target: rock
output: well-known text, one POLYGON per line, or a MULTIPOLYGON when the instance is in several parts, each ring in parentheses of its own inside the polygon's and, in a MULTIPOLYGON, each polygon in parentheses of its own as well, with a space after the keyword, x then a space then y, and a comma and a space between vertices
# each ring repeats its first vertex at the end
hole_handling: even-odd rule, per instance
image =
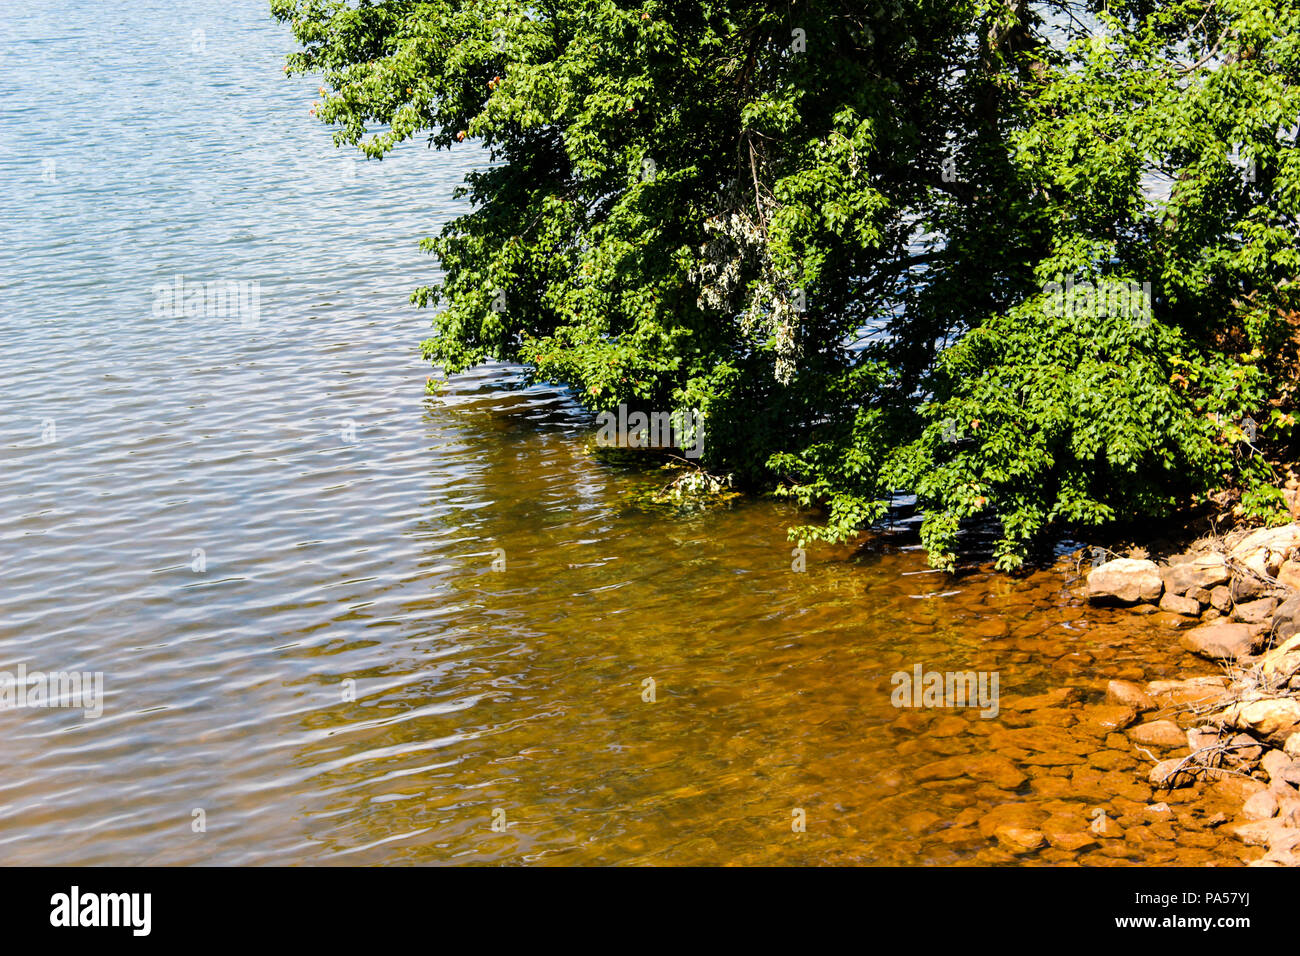
POLYGON ((1199 587, 1191 589, 1187 592, 1186 596, 1197 601, 1202 608, 1207 607, 1211 604, 1211 590, 1207 588, 1199 587))
POLYGON ((1289 736, 1286 740, 1282 751, 1293 758, 1300 758, 1300 731, 1289 736))
POLYGON ((1262 756, 1260 763, 1261 767, 1268 775, 1271 783, 1300 784, 1300 763, 1295 760, 1280 750, 1271 750, 1262 756))
POLYGON ((1007 824, 1003 824, 994 830, 994 835, 1001 844, 1013 853, 1021 853, 1030 852, 1046 845, 1047 841, 1043 833, 1037 830, 1029 829, 1007 824))
POLYGON ((1200 615, 1202 604, 1193 598, 1166 592, 1161 598, 1158 605, 1160 610, 1188 617, 1195 617, 1200 615))
POLYGON ((1089 826, 1073 817, 1058 815, 1050 818, 1042 824, 1041 831, 1051 845, 1056 848, 1072 852, 1076 852, 1086 847, 1097 845, 1097 839, 1090 831, 1089 826))
POLYGON ((1210 603, 1213 608, 1221 613, 1227 613, 1231 610, 1232 604, 1231 589, 1225 585, 1220 585, 1211 589, 1210 599, 1210 603))
POLYGON ((1234 605, 1246 604, 1266 596, 1271 591, 1271 586, 1264 580, 1254 574, 1241 573, 1235 576, 1229 587, 1231 599, 1234 605))
MULTIPOLYGON (((1294 523, 1277 527, 1259 529, 1249 534, 1231 548, 1230 554, 1232 558, 1248 565, 1262 552, 1268 555, 1276 555, 1278 564, 1288 558, 1300 545, 1300 524, 1294 523)), ((1272 559, 1265 557, 1265 567, 1272 559)))
POLYGON ((1249 625, 1222 621, 1215 621, 1188 630, 1181 635, 1181 642, 1187 649, 1200 656, 1213 660, 1236 660, 1254 653, 1260 645, 1259 636, 1252 631, 1249 625))
POLYGON ((1273 792, 1266 790, 1255 794, 1246 801, 1242 808, 1242 815, 1249 820, 1263 820, 1271 818, 1277 814, 1278 804, 1276 796, 1273 792))
POLYGON ((1152 602, 1159 598, 1164 588, 1158 566, 1151 560, 1117 559, 1105 563, 1091 570, 1087 577, 1087 589, 1088 599, 1095 603, 1135 604, 1141 601, 1152 602))
POLYGON ((1240 622, 1250 624, 1257 624, 1262 623, 1270 619, 1278 603, 1276 598, 1270 597, 1266 597, 1238 605, 1234 608, 1232 615, 1233 619, 1240 622))
POLYGON ((1190 785, 1194 780, 1193 775, 1186 770, 1178 770, 1183 761, 1179 758, 1172 758, 1160 762, 1153 767, 1149 773, 1148 780, 1152 786, 1158 789, 1170 789, 1190 785))
POLYGON ((1254 765, 1264 753, 1264 747, 1247 734, 1241 733, 1232 736, 1228 741, 1229 749, 1227 755, 1230 762, 1240 765, 1254 765))
POLYGON ((949 757, 918 768, 915 772, 915 778, 919 781, 946 780, 964 776, 983 781, 991 782, 1001 789, 1014 790, 1021 786, 1028 778, 1010 759, 994 754, 978 754, 949 757))
POLYGON ((1164 749, 1171 749, 1184 746, 1187 741, 1186 736, 1176 723, 1170 720, 1159 720, 1130 727, 1127 731, 1127 735, 1136 744, 1147 747, 1156 747, 1164 749))
POLYGON ((1079 730, 1103 736, 1112 732, 1121 731, 1130 726, 1137 718, 1138 711, 1131 706, 1102 704, 1084 708, 1080 716, 1079 730))
POLYGON ((979 816, 977 823, 978 830, 985 839, 994 838, 997 828, 1005 826, 1034 831, 1049 814, 1045 809, 1038 805, 1022 802, 998 803, 979 816))
POLYGON ((1077 688, 1069 687, 1063 687, 1039 695, 1003 700, 1000 705, 1001 710, 1008 711, 1029 711, 1060 707, 1083 698, 1082 694, 1077 688))
POLYGON ((1292 591, 1300 591, 1300 560, 1294 558, 1283 563, 1276 575, 1279 585, 1292 591))
POLYGON ((1229 699, 1231 694, 1227 687, 1228 681, 1225 677, 1209 676, 1179 680, 1153 681, 1147 684, 1147 692, 1163 706, 1185 707, 1210 704, 1229 699))
POLYGON ((1226 585, 1231 578, 1224 557, 1218 554, 1208 554, 1195 557, 1190 561, 1172 565, 1159 569, 1166 590, 1179 595, 1187 595, 1194 589, 1208 590, 1220 585, 1226 585))
POLYGON ((1283 602, 1275 611, 1273 617, 1273 633, 1276 640, 1282 643, 1300 632, 1300 594, 1283 602))
POLYGON ((1155 709, 1157 705, 1152 697, 1141 687, 1134 682, 1119 680, 1112 680, 1107 683, 1106 699, 1108 703, 1130 707, 1139 712, 1143 712, 1155 709))
POLYGON ((1280 746, 1292 734, 1300 730, 1300 700, 1289 698, 1267 698, 1257 700, 1236 702, 1228 706, 1219 716, 1236 729, 1250 732, 1257 737, 1263 738, 1280 746))
POLYGON ((1265 653, 1260 660, 1259 664, 1262 674, 1272 680, 1280 682, 1300 670, 1300 634, 1297 634, 1265 653))
POLYGON ((1234 835, 1249 845, 1268 846, 1271 852, 1279 850, 1290 850, 1300 841, 1300 831, 1288 826, 1286 822, 1278 818, 1274 818, 1240 824, 1233 828, 1234 835))

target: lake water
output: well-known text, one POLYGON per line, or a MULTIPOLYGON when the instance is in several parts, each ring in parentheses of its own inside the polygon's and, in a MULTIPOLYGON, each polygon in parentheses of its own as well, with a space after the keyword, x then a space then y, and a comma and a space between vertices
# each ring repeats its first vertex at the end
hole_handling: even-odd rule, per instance
MULTIPOLYGON (((987 725, 925 730, 936 715, 891 707, 891 673, 912 668, 999 670, 1005 696, 1072 683, 1095 698, 1106 676, 1165 677, 1187 662, 1167 636, 1078 604, 1071 573, 1042 572, 1022 580, 934 575, 913 546, 811 550, 806 573, 791 570, 790 509, 759 500, 687 515, 642 508, 637 494, 663 477, 602 462, 591 453, 592 420, 560 390, 520 387, 516 370, 496 366, 459 377, 431 398, 417 347, 429 324, 407 296, 437 274, 415 245, 458 211, 451 190, 484 155, 469 144, 448 154, 410 144, 382 163, 357 162, 308 114, 319 81, 282 75, 291 39, 259 0, 190 4, 137 0, 108 5, 31 0, 0 6, 0 191, 4 204, 0 373, 0 670, 102 672, 103 716, 69 708, 0 710, 0 863, 903 863, 1008 862, 953 816, 1015 800, 1047 799, 1049 789, 915 778, 915 769, 951 753, 980 753, 987 725), (189 312, 168 297, 197 283, 236 283, 232 299, 189 312)), ((1137 845, 1097 862, 1160 859, 1137 845)))

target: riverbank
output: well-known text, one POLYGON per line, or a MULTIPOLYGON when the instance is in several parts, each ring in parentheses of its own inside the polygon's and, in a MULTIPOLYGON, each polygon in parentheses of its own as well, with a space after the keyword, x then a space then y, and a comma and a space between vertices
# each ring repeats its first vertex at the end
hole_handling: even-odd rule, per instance
POLYGON ((1273 528, 1235 531, 1227 535, 1202 538, 1186 549, 1160 559, 1129 557, 1097 562, 1087 573, 1086 590, 1090 603, 1125 607, 1164 622, 1188 651, 1219 669, 1219 673, 1193 675, 1173 686, 1116 685, 1109 692, 1117 705, 1129 706, 1143 715, 1142 722, 1126 732, 1151 763, 1146 782, 1159 793, 1175 794, 1207 784, 1237 793, 1240 801, 1230 820, 1230 832, 1244 844, 1260 850, 1245 859, 1255 865, 1300 865, 1300 644, 1300 522, 1273 528))

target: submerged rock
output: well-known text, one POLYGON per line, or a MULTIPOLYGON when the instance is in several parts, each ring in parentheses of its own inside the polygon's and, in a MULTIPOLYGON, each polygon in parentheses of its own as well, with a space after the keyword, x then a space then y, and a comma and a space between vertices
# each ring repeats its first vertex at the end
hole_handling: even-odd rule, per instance
POLYGON ((1181 639, 1184 646, 1194 653, 1212 660, 1236 660, 1254 653, 1261 644, 1259 633, 1246 624, 1221 621, 1216 621, 1190 629, 1183 633, 1181 639))
POLYGON ((1127 732, 1129 739, 1142 746, 1172 749, 1184 746, 1187 742, 1186 733, 1172 720, 1159 720, 1130 727, 1127 732))
POLYGON ((1120 680, 1110 680, 1107 685, 1106 698, 1108 703, 1132 707, 1136 711, 1143 712, 1155 709, 1157 705, 1152 697, 1141 687, 1133 682, 1120 680))

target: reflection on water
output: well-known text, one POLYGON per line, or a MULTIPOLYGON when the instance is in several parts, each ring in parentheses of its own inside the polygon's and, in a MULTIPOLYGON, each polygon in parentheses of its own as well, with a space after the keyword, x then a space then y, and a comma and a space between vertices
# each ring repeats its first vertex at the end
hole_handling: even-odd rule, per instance
POLYGON ((792 572, 786 508, 763 502, 674 517, 633 504, 651 477, 594 460, 588 419, 560 392, 519 386, 514 370, 494 366, 459 378, 431 399, 415 347, 427 325, 405 299, 433 268, 414 244, 454 212, 450 190, 482 154, 408 149, 381 164, 350 165, 306 115, 315 86, 281 75, 288 39, 256 0, 211 4, 180 16, 163 0, 133 0, 111 10, 52 0, 0 8, 0 44, 6 51, 0 185, 8 215, 0 329, 0 668, 103 671, 108 700, 99 721, 72 710, 0 710, 0 860, 6 863, 382 863, 405 862, 849 863, 1000 862, 986 847, 941 839, 954 814, 1036 794, 954 779, 918 785, 915 770, 945 754, 979 751, 992 723, 930 733, 932 714, 901 713, 890 705, 890 675, 898 669, 999 670, 1004 696, 1074 683, 1094 697, 1105 676, 1167 676, 1180 658, 1166 635, 1077 607, 1060 573, 1014 581, 936 576, 912 547, 810 552, 806 574, 792 572), (154 314, 152 287, 175 278, 261 283, 259 322, 154 314), (939 826, 917 827, 918 813, 938 811, 939 826), (792 831, 793 811, 805 812, 807 832, 792 831))

